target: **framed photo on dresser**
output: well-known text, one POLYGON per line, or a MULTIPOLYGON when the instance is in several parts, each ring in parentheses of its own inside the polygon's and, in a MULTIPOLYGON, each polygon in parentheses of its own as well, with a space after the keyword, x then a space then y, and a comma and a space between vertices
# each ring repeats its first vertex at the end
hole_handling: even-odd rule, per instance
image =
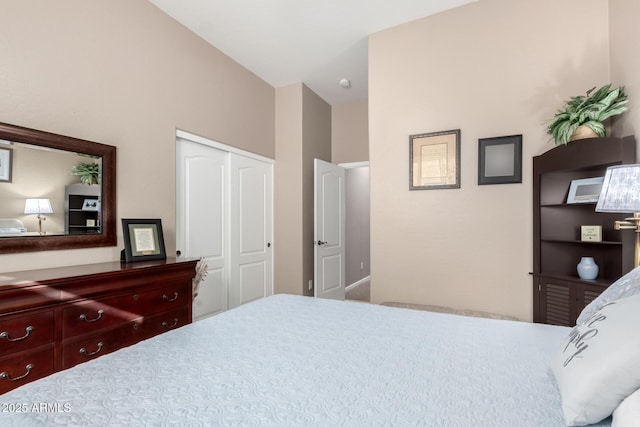
POLYGON ((124 238, 124 248, 121 259, 126 262, 131 262, 153 260, 166 259, 166 254, 161 221, 160 219, 122 219, 123 232, 124 238))

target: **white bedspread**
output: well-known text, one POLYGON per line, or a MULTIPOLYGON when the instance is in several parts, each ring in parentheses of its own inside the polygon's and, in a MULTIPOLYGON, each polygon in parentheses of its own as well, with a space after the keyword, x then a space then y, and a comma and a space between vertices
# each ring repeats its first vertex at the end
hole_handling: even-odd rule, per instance
POLYGON ((539 324, 475 318, 358 303, 334 301, 295 296, 279 295, 260 300, 165 334, 26 385, 0 397, 0 426, 85 425, 338 426, 412 426, 545 427, 564 426, 558 390, 547 364, 570 329, 539 324), (15 413, 19 404, 27 413, 15 413))

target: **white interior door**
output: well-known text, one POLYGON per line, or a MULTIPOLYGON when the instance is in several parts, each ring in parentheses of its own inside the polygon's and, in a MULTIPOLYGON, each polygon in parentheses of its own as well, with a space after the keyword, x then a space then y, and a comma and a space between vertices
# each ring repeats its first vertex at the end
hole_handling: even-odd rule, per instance
POLYGON ((193 321, 225 311, 228 307, 227 285, 228 281, 227 260, 227 232, 228 228, 227 203, 228 174, 226 165, 228 153, 211 147, 179 138, 177 142, 177 212, 177 248, 185 258, 199 258, 203 257, 208 266, 208 275, 199 286, 199 293, 193 304, 193 321))
POLYGON ((341 299, 345 299, 345 172, 343 168, 318 159, 314 159, 314 259, 314 293, 315 297, 341 299))
POLYGON ((230 217, 233 225, 230 230, 230 268, 229 309, 250 301, 268 296, 273 294, 272 225, 272 164, 259 160, 230 153, 230 217))

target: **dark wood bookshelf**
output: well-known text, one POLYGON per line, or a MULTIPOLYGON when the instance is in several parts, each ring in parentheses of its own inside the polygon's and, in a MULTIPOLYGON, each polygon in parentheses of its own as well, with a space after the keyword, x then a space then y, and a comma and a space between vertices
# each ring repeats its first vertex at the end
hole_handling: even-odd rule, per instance
POLYGON ((625 215, 595 212, 596 203, 566 203, 572 180, 605 176, 607 167, 622 164, 631 164, 636 162, 635 138, 631 136, 622 138, 594 138, 574 141, 564 146, 558 146, 533 159, 534 196, 533 205, 533 322, 573 326, 581 310, 617 279, 633 268, 633 234, 614 230, 614 221, 624 219, 625 215), (593 281, 579 279, 575 268, 584 256, 592 256, 599 267, 599 276, 593 281), (602 242, 581 241, 581 225, 597 225, 602 227, 602 242))

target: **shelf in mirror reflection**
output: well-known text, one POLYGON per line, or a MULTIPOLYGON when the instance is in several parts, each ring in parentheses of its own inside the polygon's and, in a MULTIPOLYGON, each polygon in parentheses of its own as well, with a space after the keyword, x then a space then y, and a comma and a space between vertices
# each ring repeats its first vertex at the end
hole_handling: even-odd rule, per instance
POLYGON ((558 243, 576 244, 593 245, 614 245, 619 246, 623 243, 619 241, 603 241, 597 242, 589 241, 575 240, 555 239, 541 238, 540 240, 541 242, 558 243))

